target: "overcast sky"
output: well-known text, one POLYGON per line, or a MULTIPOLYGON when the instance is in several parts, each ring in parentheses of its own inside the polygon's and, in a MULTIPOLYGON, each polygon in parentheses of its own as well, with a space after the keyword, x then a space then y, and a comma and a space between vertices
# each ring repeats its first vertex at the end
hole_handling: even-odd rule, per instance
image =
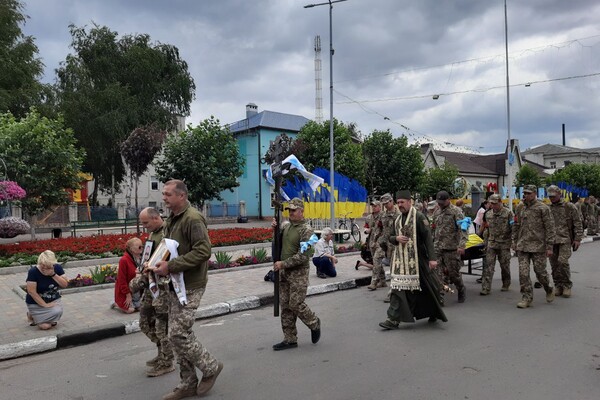
MULTIPOLYGON (((396 136, 406 134, 411 142, 432 142, 439 148, 450 142, 450 150, 464 147, 482 153, 504 152, 508 135, 505 56, 504 0, 348 0, 333 5, 334 89, 334 117, 346 123, 355 122, 364 136, 375 130, 389 130, 396 136)), ((225 124, 245 118, 245 105, 252 101, 260 109, 301 115, 315 119, 315 63, 314 36, 321 35, 323 117, 329 120, 329 5, 304 9, 309 0, 24 0, 26 13, 30 18, 24 28, 25 33, 35 37, 45 69, 44 82, 54 82, 56 68, 71 50, 68 25, 105 25, 121 35, 147 33, 155 41, 175 45, 188 64, 197 88, 188 123, 195 124, 212 114, 225 124)), ((584 148, 600 147, 600 50, 600 3, 596 0, 507 0, 509 60, 511 137, 519 140, 522 149, 547 143, 561 143, 561 125, 566 123, 567 145, 584 148)))

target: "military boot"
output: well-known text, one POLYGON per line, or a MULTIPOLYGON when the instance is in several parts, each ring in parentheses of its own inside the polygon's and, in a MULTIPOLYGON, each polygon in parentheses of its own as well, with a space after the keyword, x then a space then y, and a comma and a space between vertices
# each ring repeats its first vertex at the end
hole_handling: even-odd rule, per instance
POLYGON ((527 299, 523 298, 520 302, 517 303, 517 308, 521 308, 522 309, 530 307, 531 303, 531 301, 527 299))
POLYGON ((562 297, 567 298, 571 297, 571 288, 564 288, 562 292, 562 297))
POLYGON ((398 329, 399 324, 397 321, 393 321, 389 319, 386 320, 386 321, 379 323, 379 326, 384 329, 387 330, 393 330, 398 329))
POLYGON ((501 289, 501 291, 505 292, 508 291, 509 291, 509 289, 510 285, 508 284, 504 284, 501 289))
POLYGON ((563 295, 563 288, 561 287, 555 287, 555 296, 558 297, 563 295))
POLYGON ((189 397, 195 397, 197 396, 196 391, 196 387, 185 389, 176 388, 171 392, 165 395, 162 399, 165 400, 178 400, 189 397))
POLYGON ((378 286, 378 281, 372 281, 370 285, 367 286, 367 290, 368 289, 372 291, 376 290, 378 286))
POLYGON ((553 302, 553 301, 555 298, 554 290, 552 287, 548 287, 548 289, 546 289, 546 301, 549 303, 553 302))
POLYGON ((175 370, 175 367, 173 363, 167 364, 157 363, 152 367, 148 370, 146 371, 146 375, 149 377, 157 377, 171 372, 175 370))
POLYGON ((488 288, 482 288, 481 292, 480 290, 480 295, 483 296, 489 295, 490 293, 490 289, 488 288))
POLYGON ((458 289, 458 303, 464 303, 466 298, 466 288, 464 285, 459 288, 458 289))

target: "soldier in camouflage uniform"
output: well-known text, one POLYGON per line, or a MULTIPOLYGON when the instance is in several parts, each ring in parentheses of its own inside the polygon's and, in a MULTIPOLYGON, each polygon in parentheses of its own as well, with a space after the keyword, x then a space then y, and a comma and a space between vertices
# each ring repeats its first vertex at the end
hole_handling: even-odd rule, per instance
POLYGON ((462 230, 457 222, 465 218, 461 209, 450 203, 448 191, 439 191, 436 197, 439 208, 435 212, 433 216, 434 236, 434 243, 438 264, 438 269, 442 270, 444 274, 447 274, 448 281, 456 286, 458 293, 458 302, 463 303, 466 298, 466 289, 462 279, 462 275, 460 271, 462 264, 461 256, 464 255, 466 243, 468 238, 467 232, 462 230))
POLYGON ((576 195, 573 195, 573 201, 576 207, 579 212, 585 234, 585 230, 587 227, 587 205, 584 203, 585 199, 583 198, 577 198, 576 195))
POLYGON ((592 236, 596 235, 598 231, 598 207, 596 199, 593 195, 586 199, 587 205, 587 235, 592 236))
POLYGON ((560 190, 557 186, 553 185, 547 188, 547 193, 551 203, 550 208, 554 221, 556 232, 553 249, 553 254, 549 257, 552 270, 552 275, 555 286, 555 296, 571 297, 571 293, 572 283, 570 279, 570 272, 569 259, 573 250, 577 250, 583 237, 583 228, 579 212, 575 206, 571 203, 563 201, 560 190))
POLYGON ((169 285, 168 324, 169 338, 175 352, 180 369, 180 382, 174 390, 164 396, 162 400, 176 400, 188 397, 205 395, 213 386, 223 367, 223 363, 218 361, 196 338, 193 328, 196 311, 199 306, 208 281, 208 261, 211 256, 211 245, 205 219, 199 211, 192 207, 188 199, 188 192, 185 183, 179 180, 172 180, 165 183, 163 189, 163 202, 172 211, 164 225, 164 237, 178 241, 178 256, 167 261, 159 261, 153 271, 160 276, 166 276, 170 273, 182 273, 185 286, 186 303, 182 304, 171 283, 169 285), (196 372, 197 367, 202 373, 202 378, 199 382, 196 372))
POLYGON ((374 265, 371 284, 366 287, 370 290, 375 290, 378 288, 386 287, 384 259, 390 260, 393 248, 388 242, 387 238, 393 228, 394 221, 398 215, 398 211, 393 201, 391 194, 387 193, 380 197, 381 204, 386 208, 381 216, 380 224, 378 223, 379 230, 377 237, 377 246, 373 257, 374 265))
MULTIPOLYGON (((158 298, 154 299, 148 287, 148 275, 149 271, 145 269, 145 274, 139 276, 143 281, 144 292, 142 298, 142 305, 140 309, 140 314, 139 323, 140 329, 151 341, 157 345, 158 351, 158 355, 154 358, 146 363, 150 368, 147 372, 147 376, 154 377, 159 376, 174 370, 174 354, 168 336, 168 304, 169 298, 168 293, 169 287, 163 285, 159 286, 159 293, 158 298)), ((154 208, 148 207, 141 211, 139 215, 139 220, 142 225, 149 233, 148 241, 149 240, 154 242, 155 249, 163 238, 163 221, 158 211, 154 208)))
POLYGON ((374 200, 370 203, 372 212, 367 218, 365 222, 365 234, 367 234, 366 245, 371 255, 370 260, 363 259, 365 262, 357 261, 355 268, 356 270, 360 266, 366 266, 373 269, 373 255, 375 254, 377 247, 377 242, 381 233, 382 224, 380 222, 382 213, 381 212, 381 202, 378 200, 374 200))
POLYGON ((488 200, 491 205, 491 210, 485 213, 485 217, 487 246, 486 247, 486 268, 484 268, 482 276, 482 289, 479 295, 486 295, 490 294, 491 288, 491 283, 494 275, 496 259, 497 258, 501 268, 502 287, 501 291, 508 291, 511 282, 510 265, 510 261, 511 255, 510 251, 514 221, 514 217, 512 212, 503 206, 500 196, 497 194, 492 194, 488 200))
POLYGON ((281 322, 284 338, 282 342, 272 345, 275 351, 283 350, 297 347, 297 333, 296 322, 298 317, 311 331, 311 337, 312 343, 316 343, 320 340, 321 328, 320 320, 305 302, 309 280, 309 257, 308 252, 301 252, 301 242, 307 242, 313 234, 312 228, 305 222, 303 213, 304 207, 302 200, 298 198, 293 198, 285 209, 289 211, 289 223, 285 224, 282 231, 281 261, 274 262, 274 271, 280 271, 280 296, 281 322))
POLYGON ((546 257, 552 256, 552 250, 555 238, 555 225, 549 207, 536 197, 537 187, 533 185, 524 185, 524 201, 519 204, 515 212, 515 219, 512 244, 513 248, 517 252, 519 264, 519 277, 522 299, 517 305, 518 308, 526 308, 530 306, 533 300, 533 290, 530 277, 530 262, 532 262, 534 271, 538 280, 545 290, 547 302, 552 302, 554 298, 554 291, 549 282, 549 278, 546 269, 546 257))

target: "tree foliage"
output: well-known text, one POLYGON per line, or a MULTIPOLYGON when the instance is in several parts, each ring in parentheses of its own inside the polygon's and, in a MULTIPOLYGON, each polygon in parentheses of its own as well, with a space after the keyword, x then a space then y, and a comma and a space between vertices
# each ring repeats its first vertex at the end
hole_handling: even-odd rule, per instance
POLYGON ((423 199, 427 199, 432 196, 434 199, 438 191, 444 190, 450 193, 454 193, 454 184, 459 175, 458 169, 453 165, 449 163, 445 163, 441 168, 431 168, 426 171, 424 178, 420 186, 419 191, 423 199))
MULTIPOLYGON (((194 98, 195 86, 186 62, 182 60, 175 46, 152 42, 147 34, 128 35, 118 38, 118 34, 107 27, 94 26, 90 29, 70 25, 73 54, 69 54, 57 71, 60 107, 68 125, 74 129, 79 145, 88 150, 84 168, 93 174, 95 181, 112 192, 124 178, 124 167, 121 159, 120 146, 130 132, 137 127, 154 124, 160 129, 172 130, 176 127, 177 117, 189 115, 191 102, 194 98)), ((97 194, 97 186, 93 193, 93 202, 97 194)))
POLYGON ((237 178, 243 173, 244 159, 240 156, 237 142, 226 128, 221 127, 218 119, 211 116, 194 128, 190 126, 185 131, 168 136, 164 145, 163 156, 155 163, 157 174, 162 182, 172 179, 179 179, 184 181, 188 187, 189 197, 191 202, 202 205, 207 201, 214 199, 223 200, 219 193, 227 189, 232 190, 239 185, 237 178))
POLYGON ((409 145, 405 135, 394 138, 389 130, 383 131, 374 130, 365 140, 363 144, 363 151, 365 163, 366 186, 371 195, 381 195, 385 193, 393 194, 400 189, 407 189, 414 192, 418 190, 424 175, 424 167, 419 147, 415 145, 409 145))
POLYGON ((559 182, 563 182, 588 190, 590 195, 598 197, 600 196, 600 165, 596 164, 586 164, 572 163, 554 173, 551 177, 547 178, 547 181, 555 184, 559 182))
MULTIPOLYGON (((364 160, 360 144, 354 141, 355 127, 353 124, 349 125, 345 125, 334 119, 334 170, 339 173, 356 180, 364 185, 365 181, 364 160)), ((297 136, 297 139, 305 149, 300 160, 307 170, 312 171, 317 167, 321 167, 329 170, 330 166, 330 130, 329 121, 324 121, 321 125, 313 121, 309 121, 306 125, 303 126, 297 136)))
POLYGON ((79 188, 81 167, 85 152, 76 148, 73 132, 65 127, 63 119, 52 120, 42 116, 33 110, 19 121, 10 114, 0 115, 0 155, 6 163, 8 177, 16 182, 27 192, 27 196, 21 200, 21 205, 26 215, 32 216, 40 212, 59 205, 68 204, 70 198, 67 189, 75 190, 79 188))
POLYGON ((528 164, 524 164, 515 175, 515 179, 514 183, 516 187, 521 187, 530 184, 535 185, 539 187, 544 185, 544 179, 540 177, 536 169, 532 166, 528 164))
POLYGON ((50 94, 49 88, 38 81, 43 72, 43 63, 37 56, 38 50, 33 37, 24 35, 21 26, 25 23, 27 18, 23 11, 23 3, 18 0, 0 0, 0 113, 9 112, 18 119, 24 117, 32 106, 39 106, 45 97, 50 94))

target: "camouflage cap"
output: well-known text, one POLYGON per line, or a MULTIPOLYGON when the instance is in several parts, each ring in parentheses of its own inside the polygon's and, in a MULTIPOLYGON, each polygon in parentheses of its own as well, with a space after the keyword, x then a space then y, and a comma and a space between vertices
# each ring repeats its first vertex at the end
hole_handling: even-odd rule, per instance
POLYGON ((554 185, 550 185, 546 190, 547 190, 547 195, 550 197, 562 194, 558 186, 554 185))
POLYGON ((525 193, 536 193, 537 191, 537 187, 534 185, 529 184, 524 186, 523 191, 525 193))
POLYGON ((380 199, 381 203, 384 204, 389 203, 387 202, 393 201, 391 194, 387 193, 383 195, 382 195, 380 199))
POLYGON ((370 204, 372 206, 380 206, 381 204, 382 203, 378 200, 372 200, 370 204))
POLYGON ((299 198, 295 197, 297 198, 294 198, 288 202, 288 206, 284 209, 288 210, 289 209, 294 210, 299 208, 304 209, 303 201, 299 198))
POLYGON ((492 204, 496 204, 501 203, 501 200, 500 195, 496 194, 492 194, 488 199, 488 201, 492 204))

